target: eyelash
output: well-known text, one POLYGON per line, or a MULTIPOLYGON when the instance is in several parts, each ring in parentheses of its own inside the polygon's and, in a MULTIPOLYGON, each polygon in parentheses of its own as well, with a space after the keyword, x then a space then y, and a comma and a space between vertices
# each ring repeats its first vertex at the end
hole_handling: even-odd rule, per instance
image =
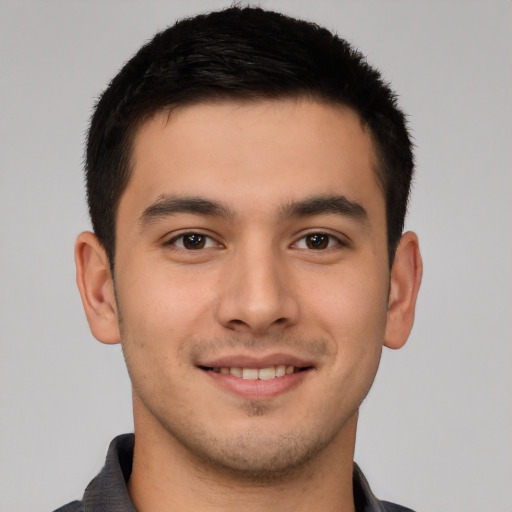
MULTIPOLYGON (((212 237, 200 232, 191 231, 191 232, 182 233, 172 238, 163 245, 168 246, 189 252, 196 252, 214 247, 220 248, 224 247, 212 237), (199 246, 203 241, 203 245, 199 247, 185 247, 185 240, 188 236, 190 242, 194 243, 193 237, 198 237, 197 241, 199 246)), ((317 231, 305 234, 292 244, 292 248, 296 249, 316 251, 323 251, 338 246, 347 246, 348 244, 338 237, 322 231, 317 231), (307 246, 308 242, 308 236, 313 245, 317 243, 317 247, 307 246), (305 246, 299 247, 302 241, 305 246)))
POLYGON ((182 233, 165 242, 164 246, 170 246, 182 250, 193 252, 198 251, 216 246, 217 247, 222 247, 222 245, 216 241, 213 237, 200 232, 191 231, 191 232, 182 233), (197 237, 203 240, 209 246, 202 246, 198 248, 186 248, 184 242, 187 237, 191 238, 193 237, 197 237), (181 247, 177 242, 181 240, 181 247))
POLYGON ((304 235, 296 241, 293 245, 294 248, 316 251, 323 251, 332 248, 336 246, 344 246, 348 245, 338 237, 328 233, 320 231, 316 232, 311 232, 304 235), (328 244, 324 247, 317 247, 315 248, 306 246, 304 247, 299 247, 299 243, 303 241, 307 245, 309 236, 311 239, 316 238, 320 238, 320 240, 317 239, 316 241, 312 240, 313 243, 318 243, 320 246, 326 240, 328 244))

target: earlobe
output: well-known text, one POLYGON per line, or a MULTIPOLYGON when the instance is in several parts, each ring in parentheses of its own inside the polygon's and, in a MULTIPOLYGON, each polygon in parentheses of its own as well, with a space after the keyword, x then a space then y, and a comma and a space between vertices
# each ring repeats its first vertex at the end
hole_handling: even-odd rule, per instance
POLYGON ((405 344, 413 326, 416 301, 422 277, 422 262, 417 234, 408 232, 403 235, 397 248, 391 272, 391 276, 388 305, 387 322, 384 343, 386 347, 394 349, 400 348, 405 344))
POLYGON ((75 248, 76 279, 85 312, 92 333, 101 343, 112 344, 120 343, 120 334, 114 288, 108 258, 104 248, 95 235, 90 232, 83 232, 77 238, 75 248))

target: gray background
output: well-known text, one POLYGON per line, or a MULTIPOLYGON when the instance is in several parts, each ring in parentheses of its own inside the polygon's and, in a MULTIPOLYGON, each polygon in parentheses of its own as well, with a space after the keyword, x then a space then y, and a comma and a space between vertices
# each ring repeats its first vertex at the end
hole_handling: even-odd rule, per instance
MULTIPOLYGON (((416 324, 407 346, 398 352, 385 351, 377 381, 361 411, 356 457, 379 497, 406 504, 420 512, 512 511, 512 339, 512 148, 512 3, 508 1, 275 1, 261 4, 320 22, 356 44, 393 84, 409 117, 417 148, 417 174, 408 225, 420 235, 425 267, 416 324)), ((108 441, 117 434, 132 430, 130 389, 119 348, 100 345, 89 333, 74 282, 73 245, 76 233, 88 227, 81 173, 83 137, 95 97, 142 42, 179 17, 226 5, 228 1, 1 1, 0 6, 0 273, 1 354, 0 359, 0 511, 47 511, 79 496, 102 465, 108 441)))

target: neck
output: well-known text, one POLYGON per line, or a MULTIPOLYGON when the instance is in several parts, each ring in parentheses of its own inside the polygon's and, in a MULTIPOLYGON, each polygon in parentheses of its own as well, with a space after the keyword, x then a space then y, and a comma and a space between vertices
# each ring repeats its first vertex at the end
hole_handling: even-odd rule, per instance
POLYGON ((136 438, 132 473, 127 488, 138 512, 159 512, 182 509, 194 512, 233 512, 241 510, 248 512, 343 512, 355 512, 352 483, 353 459, 357 414, 347 422, 346 429, 318 454, 300 467, 272 478, 260 479, 229 472, 197 458, 187 450, 152 418, 135 415, 135 432, 136 438))

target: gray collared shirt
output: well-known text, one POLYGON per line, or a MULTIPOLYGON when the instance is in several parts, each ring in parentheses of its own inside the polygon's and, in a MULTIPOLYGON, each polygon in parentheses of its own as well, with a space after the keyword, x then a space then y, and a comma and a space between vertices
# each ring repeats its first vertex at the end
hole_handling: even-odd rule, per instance
MULTIPOLYGON (((53 512, 137 512, 130 498, 126 485, 131 473, 135 438, 133 434, 125 434, 115 438, 111 443, 107 455, 105 465, 101 471, 90 483, 86 489, 81 501, 74 501, 53 512)), ((414 512, 410 509, 377 499, 372 492, 367 481, 358 466, 354 463, 353 482, 355 504, 357 512, 414 512)))

